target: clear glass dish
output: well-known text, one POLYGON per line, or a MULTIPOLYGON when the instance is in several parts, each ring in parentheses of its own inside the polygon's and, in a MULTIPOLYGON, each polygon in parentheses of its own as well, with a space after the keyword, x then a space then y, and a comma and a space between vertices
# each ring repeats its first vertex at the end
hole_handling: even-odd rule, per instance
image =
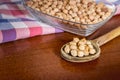
MULTIPOLYGON (((83 24, 70 21, 58 18, 47 14, 45 14, 39 11, 33 9, 27 6, 26 3, 28 0, 23 0, 23 5, 25 6, 26 10, 28 10, 30 14, 38 20, 42 21, 47 24, 52 26, 63 30, 69 32, 83 36, 88 36, 92 34, 93 33, 108 21, 113 17, 116 11, 116 9, 115 5, 106 1, 102 1, 103 3, 105 3, 106 6, 112 9, 112 12, 110 16, 104 20, 98 23, 94 24, 83 24)), ((97 2, 102 2, 100 1, 102 0, 98 0, 95 2, 99 3, 97 2)))

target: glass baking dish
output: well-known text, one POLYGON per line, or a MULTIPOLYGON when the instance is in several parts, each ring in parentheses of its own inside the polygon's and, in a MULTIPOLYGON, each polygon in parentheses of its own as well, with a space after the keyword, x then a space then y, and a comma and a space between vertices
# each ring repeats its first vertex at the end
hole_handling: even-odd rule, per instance
MULTIPOLYGON (((26 9, 27 10, 28 10, 31 15, 36 19, 42 21, 47 24, 52 26, 63 30, 69 32, 83 36, 88 36, 92 34, 93 33, 108 21, 112 18, 112 15, 113 17, 116 11, 116 9, 115 5, 106 1, 102 1, 104 3, 105 3, 106 6, 112 9, 112 11, 111 15, 104 20, 98 23, 94 24, 83 24, 79 23, 66 20, 58 18, 59 17, 55 17, 44 13, 40 11, 38 11, 27 6, 26 3, 28 0, 23 0, 23 4, 26 9)), ((99 0, 95 1, 98 3, 98 2, 102 2, 99 0)))

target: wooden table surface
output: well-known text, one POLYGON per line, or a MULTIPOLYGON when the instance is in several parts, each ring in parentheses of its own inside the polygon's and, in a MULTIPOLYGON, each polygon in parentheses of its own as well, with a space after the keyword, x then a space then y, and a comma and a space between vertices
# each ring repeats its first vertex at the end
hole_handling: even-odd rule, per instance
MULTIPOLYGON (((65 32, 63 33, 53 34, 49 35, 39 36, 27 39, 20 40, 12 42, 1 44, 0 45, 0 80, 120 80, 120 37, 118 37, 109 42, 101 47, 102 53, 101 51, 101 56, 97 59, 93 61, 85 63, 73 63, 63 60, 60 55, 60 50, 61 46, 67 42, 72 40, 72 38, 78 36, 76 37, 83 38, 80 36, 65 32)), ((120 15, 114 17, 107 23, 93 34, 92 35, 87 37, 87 39, 94 39, 110 31, 118 26, 120 26, 120 15)))

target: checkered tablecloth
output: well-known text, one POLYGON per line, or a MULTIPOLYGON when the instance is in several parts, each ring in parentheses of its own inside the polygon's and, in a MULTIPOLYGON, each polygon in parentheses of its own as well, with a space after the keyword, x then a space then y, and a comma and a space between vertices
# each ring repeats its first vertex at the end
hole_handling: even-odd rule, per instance
POLYGON ((50 26, 34 19, 25 9, 23 5, 21 3, 23 2, 20 0, 0 0, 0 43, 2 43, 15 40, 31 37, 38 35, 41 35, 55 33, 62 32, 62 30, 57 29, 50 26))
MULTIPOLYGON (((36 20, 33 18, 32 17, 27 11, 27 9, 26 11, 24 7, 21 3, 23 2, 20 0, 0 0, 0 43, 2 43, 16 40, 25 38, 32 37, 37 35, 41 35, 55 33, 62 32, 62 30, 60 30, 46 24, 36 20)), ((109 0, 109 1, 114 3, 117 7, 118 9, 116 14, 120 13, 120 4, 119 6, 120 0, 109 0)))

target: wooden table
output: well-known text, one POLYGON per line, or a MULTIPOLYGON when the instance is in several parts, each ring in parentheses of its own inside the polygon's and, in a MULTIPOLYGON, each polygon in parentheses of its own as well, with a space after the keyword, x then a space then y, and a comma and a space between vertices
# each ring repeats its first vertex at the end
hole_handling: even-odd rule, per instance
MULTIPOLYGON (((120 37, 118 37, 109 42, 101 47, 102 50, 101 55, 99 58, 93 61, 85 63, 73 63, 63 60, 60 55, 60 50, 61 46, 67 42, 72 40, 72 38, 78 36, 73 34, 72 34, 65 32, 64 33, 54 34, 42 36, 39 36, 27 39, 21 40, 16 41, 2 44, 0 44, 0 80, 120 80, 120 75, 119 77, 120 71, 120 37)), ((87 39, 93 39, 98 37, 106 33, 120 25, 120 15, 114 17, 106 24, 92 35, 87 37, 87 39)), ((81 38, 83 37, 79 36, 77 37, 81 38)))

